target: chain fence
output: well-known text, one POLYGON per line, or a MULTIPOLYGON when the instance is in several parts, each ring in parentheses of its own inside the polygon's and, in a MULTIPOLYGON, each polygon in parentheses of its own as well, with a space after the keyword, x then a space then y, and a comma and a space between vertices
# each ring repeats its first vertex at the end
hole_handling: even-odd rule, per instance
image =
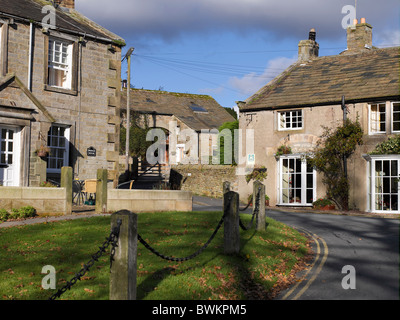
POLYGON ((70 290, 72 286, 76 284, 78 280, 80 280, 107 250, 111 243, 110 256, 110 271, 111 269, 112 263, 114 259, 115 250, 118 245, 117 243, 119 238, 120 228, 122 221, 119 219, 116 226, 111 230, 110 234, 99 248, 99 249, 95 254, 91 256, 91 258, 74 277, 61 288, 54 294, 48 300, 54 300, 60 297, 64 293, 68 290, 70 290))
MULTIPOLYGON (((240 219, 239 220, 239 224, 242 229, 246 231, 250 229, 253 225, 254 220, 255 216, 257 216, 259 212, 260 202, 259 204, 260 198, 261 188, 259 188, 256 196, 256 200, 254 206, 255 206, 254 209, 251 220, 247 226, 246 227, 240 219)), ((240 210, 243 211, 247 209, 253 201, 253 194, 247 206, 243 209, 240 210)))
MULTIPOLYGON (((117 246, 122 221, 119 219, 116 226, 111 230, 110 234, 99 249, 74 277, 48 299, 50 300, 54 300, 58 298, 67 291, 80 280, 107 250, 111 244, 110 255, 110 271, 114 258, 115 250, 117 246)), ((228 207, 226 209, 216 228, 210 237, 199 250, 188 256, 180 258, 165 255, 159 252, 150 245, 137 233, 137 240, 144 245, 144 247, 160 258, 171 261, 180 262, 187 261, 196 257, 204 251, 208 247, 215 237, 222 225, 231 205, 231 199, 228 199, 228 207)), ((254 217, 258 215, 259 208, 260 192, 261 189, 259 187, 256 197, 255 206, 250 223, 245 227, 239 217, 239 224, 242 229, 246 231, 252 227, 254 221, 254 217)), ((244 211, 250 206, 253 201, 253 196, 247 206, 243 209, 239 209, 240 211, 244 211)))

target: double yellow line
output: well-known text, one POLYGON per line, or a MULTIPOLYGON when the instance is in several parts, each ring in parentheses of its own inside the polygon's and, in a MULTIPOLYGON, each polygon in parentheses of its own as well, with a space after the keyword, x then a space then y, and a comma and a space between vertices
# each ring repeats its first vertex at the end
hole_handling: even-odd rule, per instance
POLYGON ((312 264, 300 281, 293 287, 283 296, 282 300, 296 300, 300 298, 313 282, 321 271, 323 266, 327 260, 328 254, 328 247, 324 239, 314 234, 312 234, 304 230, 300 231, 306 234, 313 239, 316 244, 317 248, 316 256, 312 264), (309 274, 315 267, 318 262, 320 263, 317 268, 313 273, 310 279, 307 280, 307 277, 309 274), (299 287, 302 283, 304 285, 300 290, 299 287), (293 298, 289 296, 294 295, 293 298))

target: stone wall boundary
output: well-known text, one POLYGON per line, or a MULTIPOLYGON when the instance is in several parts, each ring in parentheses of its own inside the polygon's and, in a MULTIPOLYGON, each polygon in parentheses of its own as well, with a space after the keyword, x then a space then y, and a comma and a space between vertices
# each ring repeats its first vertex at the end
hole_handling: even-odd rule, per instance
POLYGON ((35 208, 38 215, 62 215, 66 214, 68 207, 66 188, 24 187, 7 187, 1 186, 0 191, 1 196, 0 203, 0 208, 10 211, 13 209, 19 209, 26 206, 31 206, 35 208))
POLYGON ((191 191, 193 194, 223 199, 223 193, 222 186, 225 181, 230 182, 231 190, 237 192, 238 190, 237 167, 230 165, 193 164, 180 164, 171 166, 170 179, 170 185, 172 189, 176 190, 191 191))
POLYGON ((192 193, 188 191, 166 190, 135 190, 113 189, 109 189, 107 195, 107 211, 112 212, 123 210, 129 210, 135 212, 151 212, 174 211, 183 212, 192 211, 192 193))

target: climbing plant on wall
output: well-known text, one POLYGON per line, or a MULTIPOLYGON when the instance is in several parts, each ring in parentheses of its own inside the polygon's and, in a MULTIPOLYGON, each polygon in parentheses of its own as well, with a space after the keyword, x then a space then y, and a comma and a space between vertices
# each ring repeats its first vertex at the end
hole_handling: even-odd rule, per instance
POLYGON ((400 154, 400 135, 395 135, 397 136, 390 137, 385 141, 377 145, 376 147, 370 154, 374 155, 389 154, 400 154))
POLYGON ((346 160, 353 154, 357 147, 363 143, 363 131, 358 120, 354 121, 347 119, 343 125, 335 128, 323 127, 324 131, 316 147, 313 151, 311 155, 307 156, 307 160, 311 166, 315 167, 317 171, 323 173, 323 182, 327 188, 327 198, 333 201, 342 210, 349 210, 349 183, 346 171, 346 160))

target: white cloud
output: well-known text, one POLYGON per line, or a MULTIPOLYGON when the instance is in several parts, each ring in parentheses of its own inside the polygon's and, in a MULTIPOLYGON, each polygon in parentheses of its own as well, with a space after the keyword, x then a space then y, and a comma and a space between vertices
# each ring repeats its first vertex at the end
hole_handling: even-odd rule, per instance
POLYGON ((377 32, 374 36, 374 44, 379 47, 380 46, 399 46, 400 44, 400 30, 386 30, 381 32, 377 32))
POLYGON ((262 74, 250 73, 240 78, 236 77, 232 77, 229 81, 230 86, 234 88, 244 95, 249 95, 253 94, 265 85, 282 72, 289 66, 295 62, 296 58, 279 57, 269 61, 266 68, 262 74))

